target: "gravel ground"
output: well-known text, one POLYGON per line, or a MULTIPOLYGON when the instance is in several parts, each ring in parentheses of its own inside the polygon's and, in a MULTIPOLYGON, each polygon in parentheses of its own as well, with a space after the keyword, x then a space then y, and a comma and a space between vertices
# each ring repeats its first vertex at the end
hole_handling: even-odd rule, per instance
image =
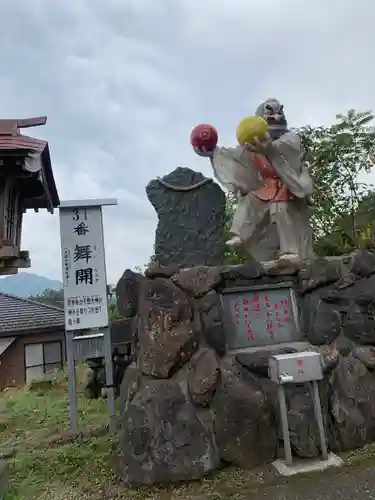
POLYGON ((347 469, 343 467, 340 472, 315 475, 307 478, 299 477, 291 478, 281 484, 274 485, 270 485, 259 488, 257 492, 253 491, 247 498, 267 498, 267 500, 344 500, 348 499, 353 500, 375 500, 375 468, 371 466, 365 469, 361 468, 351 468, 347 469))

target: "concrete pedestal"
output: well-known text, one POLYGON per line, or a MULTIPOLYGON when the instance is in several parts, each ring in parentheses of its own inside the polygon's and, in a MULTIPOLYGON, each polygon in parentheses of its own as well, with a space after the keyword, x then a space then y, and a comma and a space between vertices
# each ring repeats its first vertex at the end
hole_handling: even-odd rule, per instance
POLYGON ((339 457, 333 453, 329 453, 327 460, 322 460, 320 457, 315 459, 293 459, 293 465, 290 466, 286 464, 284 460, 277 460, 272 463, 281 476, 292 476, 298 474, 309 473, 307 472, 323 471, 331 467, 338 467, 343 465, 343 460, 339 457))

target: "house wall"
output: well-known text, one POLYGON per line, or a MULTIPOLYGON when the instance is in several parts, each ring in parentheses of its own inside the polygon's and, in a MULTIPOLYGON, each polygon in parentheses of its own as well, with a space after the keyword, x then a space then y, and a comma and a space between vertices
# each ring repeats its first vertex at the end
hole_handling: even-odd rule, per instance
POLYGON ((6 350, 0 358, 0 391, 8 387, 24 385, 26 380, 25 365, 25 345, 33 343, 44 343, 52 341, 62 341, 62 350, 63 362, 66 362, 66 353, 65 334, 64 330, 57 330, 53 332, 44 333, 40 332, 33 334, 29 333, 26 335, 11 335, 17 337, 13 344, 6 350))

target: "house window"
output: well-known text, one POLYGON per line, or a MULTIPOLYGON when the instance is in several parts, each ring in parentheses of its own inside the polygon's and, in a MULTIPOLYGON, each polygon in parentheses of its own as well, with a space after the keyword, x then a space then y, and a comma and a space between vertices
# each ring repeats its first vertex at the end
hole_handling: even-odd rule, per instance
POLYGON ((43 374, 51 372, 57 369, 62 369, 62 344, 59 340, 58 342, 52 342, 36 344, 31 344, 25 345, 25 358, 26 378, 26 382, 36 378, 43 374))

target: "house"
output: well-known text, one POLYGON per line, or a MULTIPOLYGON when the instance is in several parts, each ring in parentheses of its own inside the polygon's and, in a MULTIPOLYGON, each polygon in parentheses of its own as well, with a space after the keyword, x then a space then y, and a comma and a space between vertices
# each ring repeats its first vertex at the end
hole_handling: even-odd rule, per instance
POLYGON ((31 264, 28 251, 21 251, 21 237, 23 213, 29 209, 47 209, 51 214, 60 203, 52 169, 48 143, 43 140, 21 135, 20 128, 24 128, 43 125, 48 121, 46 117, 25 119, 0 119, 0 275, 11 274, 17 274, 19 268, 28 268, 31 264))
POLYGON ((65 335, 65 323, 64 310, 56 307, 39 303, 26 299, 0 293, 0 390, 10 386, 21 385, 40 375, 62 367, 66 360, 65 335))

